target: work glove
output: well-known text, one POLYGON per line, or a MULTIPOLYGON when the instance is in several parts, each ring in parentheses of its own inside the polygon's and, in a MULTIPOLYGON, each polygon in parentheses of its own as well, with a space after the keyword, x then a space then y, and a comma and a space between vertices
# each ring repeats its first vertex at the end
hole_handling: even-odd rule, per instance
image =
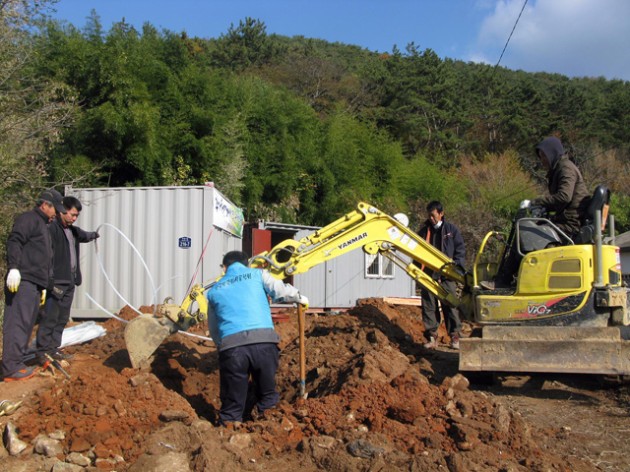
POLYGON ((17 292, 21 279, 20 273, 18 269, 11 269, 8 274, 6 283, 8 288, 10 292, 17 292))
POLYGON ((531 207, 532 203, 530 200, 525 200, 521 201, 519 208, 522 209, 526 209, 531 207))
POLYGON ((40 306, 43 306, 45 304, 47 291, 46 289, 43 289, 41 293, 40 306))
POLYGON ((307 310, 309 306, 309 301, 307 297, 303 295, 300 295, 299 304, 302 305, 304 310, 307 310))
POLYGON ((97 232, 93 232, 92 239, 92 240, 96 240, 96 239, 100 238, 100 234, 97 232))

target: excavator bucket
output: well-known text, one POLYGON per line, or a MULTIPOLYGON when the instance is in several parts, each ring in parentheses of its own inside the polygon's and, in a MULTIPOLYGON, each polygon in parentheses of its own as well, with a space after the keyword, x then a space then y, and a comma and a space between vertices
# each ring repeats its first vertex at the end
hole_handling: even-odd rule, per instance
POLYGON ((164 318, 159 320, 151 315, 140 315, 129 322, 126 327, 124 333, 124 337, 131 363, 133 368, 141 368, 147 365, 151 357, 160 345, 168 336, 174 332, 174 324, 169 320, 164 318))
POLYGON ((124 337, 131 363, 134 368, 140 368, 146 365, 153 354, 166 337, 180 330, 185 332, 191 327, 207 318, 208 305, 204 293, 212 284, 206 286, 195 284, 185 298, 181 305, 170 303, 172 297, 169 297, 156 307, 156 316, 145 314, 140 315, 128 323, 125 329, 124 337), (197 311, 191 312, 194 306, 198 307, 197 311))
POLYGON ((460 371, 517 372, 556 372, 613 375, 630 375, 630 341, 623 339, 619 327, 576 327, 564 326, 560 327, 494 326, 487 326, 482 329, 482 337, 472 337, 461 340, 459 366, 460 371))

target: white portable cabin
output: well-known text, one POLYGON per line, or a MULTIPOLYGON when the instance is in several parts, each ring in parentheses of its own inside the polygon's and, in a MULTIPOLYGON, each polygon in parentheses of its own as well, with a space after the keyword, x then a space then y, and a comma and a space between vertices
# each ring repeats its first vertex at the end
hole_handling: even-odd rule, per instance
POLYGON ((630 232, 626 232, 616 236, 612 241, 608 241, 609 244, 617 245, 620 249, 620 258, 622 274, 623 279, 626 283, 626 284, 630 285, 630 232))
MULTIPOLYGON (((382 255, 373 256, 364 253, 360 248, 351 252, 313 267, 308 272, 291 277, 288 281, 308 297, 310 308, 332 311, 354 307, 360 298, 401 298, 408 299, 412 302, 420 300, 415 295, 415 281, 401 268, 382 255)), ((314 227, 259 221, 256 225, 246 227, 243 250, 251 255, 270 249, 278 243, 286 239, 301 239, 319 228, 314 227)))
POLYGON ((242 249, 243 213, 211 184, 203 186, 169 187, 79 188, 66 187, 65 194, 78 197, 83 207, 76 225, 87 231, 99 230, 100 238, 93 242, 81 245, 80 260, 83 282, 76 290, 71 313, 72 318, 99 318, 107 316, 103 309, 115 313, 128 304, 136 308, 163 302, 166 297, 173 297, 174 303, 181 303, 192 283, 209 283, 221 274, 220 263, 225 252, 242 249))

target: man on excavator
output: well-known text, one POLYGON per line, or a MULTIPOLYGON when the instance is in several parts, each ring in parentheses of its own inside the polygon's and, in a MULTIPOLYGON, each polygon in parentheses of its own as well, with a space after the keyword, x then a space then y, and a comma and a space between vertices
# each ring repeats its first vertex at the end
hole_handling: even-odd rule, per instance
MULTIPOLYGON (((439 201, 431 201, 427 206, 428 218, 420 229, 418 235, 445 254, 457 264, 463 267, 465 263, 465 245, 459 229, 453 224, 445 220, 443 206, 439 201)), ((436 349, 438 344, 437 339, 437 332, 439 324, 438 305, 438 299, 426 289, 422 287, 421 292, 423 321, 425 328, 425 335, 429 341, 423 347, 430 349, 436 349)), ((442 308, 448 333, 451 340, 450 348, 459 349, 459 343, 461 323, 457 309, 452 307, 445 303, 439 302, 442 308)), ((425 272, 431 275, 435 280, 439 280, 443 288, 452 294, 456 294, 457 284, 453 281, 441 277, 439 273, 431 272, 429 268, 424 268, 425 272)))
POLYGON ((275 406, 279 398, 276 388, 275 377, 279 360, 278 342, 279 338, 274 329, 268 297, 274 301, 295 302, 307 307, 308 299, 300 294, 296 288, 272 276, 268 271, 248 267, 248 257, 244 252, 232 251, 225 254, 222 263, 225 275, 206 292, 208 302, 208 323, 212 337, 219 351, 221 408, 219 416, 223 425, 242 422, 246 404, 250 374, 256 389, 257 402, 256 407, 258 415, 275 406))
POLYGON ((532 206, 539 206, 556 213, 549 219, 569 237, 573 237, 579 232, 584 215, 585 208, 588 203, 590 196, 581 173, 577 167, 566 154, 560 139, 552 136, 545 139, 536 146, 536 152, 543 166, 548 172, 547 176, 549 195, 531 201, 532 206))

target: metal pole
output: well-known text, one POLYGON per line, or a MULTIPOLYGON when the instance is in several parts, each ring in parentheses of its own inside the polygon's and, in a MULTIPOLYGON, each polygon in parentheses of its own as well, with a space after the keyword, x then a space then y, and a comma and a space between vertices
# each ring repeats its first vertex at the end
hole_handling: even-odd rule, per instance
POLYGON ((300 303, 297 304, 298 310, 298 319, 299 341, 300 372, 300 394, 301 398, 306 398, 305 384, 306 372, 305 345, 305 317, 303 307, 300 303))
POLYGON ((610 214, 609 217, 609 229, 610 243, 611 245, 615 245, 615 222, 614 215, 610 214))
POLYGON ((603 271, 602 248, 602 232, 601 234, 602 220, 601 222, 602 215, 601 210, 596 210, 595 215, 595 256, 596 262, 595 267, 596 271, 595 276, 595 286, 599 287, 603 287, 603 271))

